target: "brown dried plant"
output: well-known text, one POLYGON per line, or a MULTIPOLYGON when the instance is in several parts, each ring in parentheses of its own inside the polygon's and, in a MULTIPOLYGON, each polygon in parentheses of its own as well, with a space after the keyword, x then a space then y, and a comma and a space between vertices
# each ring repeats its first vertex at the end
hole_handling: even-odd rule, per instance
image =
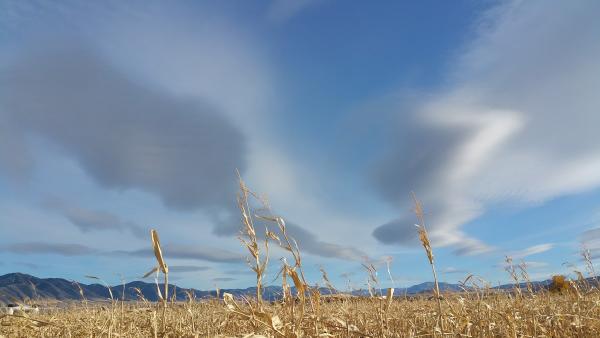
POLYGON ((434 292, 438 302, 439 320, 442 331, 443 329, 443 316, 441 299, 442 299, 439 287, 437 273, 435 268, 433 251, 431 246, 426 227, 425 222, 424 215, 424 211, 421 202, 417 199, 416 194, 413 192, 411 192, 414 204, 414 211, 419 223, 417 226, 420 241, 425 250, 432 272, 434 280, 434 292))

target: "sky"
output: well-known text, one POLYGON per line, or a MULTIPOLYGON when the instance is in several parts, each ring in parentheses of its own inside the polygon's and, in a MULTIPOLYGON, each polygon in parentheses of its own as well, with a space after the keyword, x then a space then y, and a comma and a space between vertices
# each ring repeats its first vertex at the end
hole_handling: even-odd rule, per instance
MULTIPOLYGON (((332 282, 340 288, 364 288, 368 275, 361 264, 369 262, 377 266, 382 287, 411 285, 432 280, 428 259, 418 241, 411 191, 421 199, 441 281, 455 283, 474 273, 495 285, 510 281, 503 261, 508 255, 517 263, 524 262, 532 280, 587 270, 580 253, 586 248, 594 259, 600 256, 600 29, 598 1, 381 1, 370 3, 333 0, 181 1, 62 1, 0 0, 0 274, 19 271, 42 277, 59 277, 86 282, 85 275, 96 275, 110 283, 137 280, 155 265, 148 230, 157 228, 174 284, 201 289, 250 287, 255 281, 238 238, 241 222, 236 200, 238 187, 236 170, 253 191, 268 198, 272 214, 283 218, 300 248, 308 282, 323 284, 319 269, 323 266, 332 282)), ((285 252, 272 245, 266 284, 278 284, 276 276, 285 252)))

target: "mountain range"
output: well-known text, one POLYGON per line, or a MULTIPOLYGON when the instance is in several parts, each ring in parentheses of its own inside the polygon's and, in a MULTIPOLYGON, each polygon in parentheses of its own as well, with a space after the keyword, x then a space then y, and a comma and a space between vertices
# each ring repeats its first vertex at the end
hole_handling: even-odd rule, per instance
MULTIPOLYGON (((11 273, 0 276, 0 304, 17 303, 27 300, 33 300, 37 299, 63 301, 78 301, 83 299, 82 295, 88 300, 107 300, 111 298, 111 292, 114 299, 139 300, 140 296, 149 301, 156 301, 160 298, 155 283, 149 283, 141 281, 135 281, 124 284, 108 287, 99 283, 89 284, 79 283, 60 278, 41 278, 21 273, 11 273)), ((177 300, 186 300, 190 295, 197 299, 217 296, 217 290, 209 290, 203 291, 190 288, 182 288, 169 284, 169 298, 176 294, 177 300)), ((413 295, 431 292, 434 287, 434 282, 426 282, 405 288, 396 289, 396 295, 413 295)), ((265 286, 263 290, 263 299, 271 301, 279 299, 282 293, 281 286, 265 286)), ((243 289, 220 289, 221 294, 225 292, 230 293, 236 297, 256 295, 256 286, 243 289)), ((458 284, 444 283, 439 283, 440 291, 461 291, 462 289, 458 284)), ((535 289, 549 286, 550 280, 539 282, 532 282, 535 289)), ((352 295, 362 296, 369 294, 367 290, 353 290, 352 295)), ((513 283, 495 287, 502 290, 514 288, 513 283)), ((336 292, 326 288, 320 288, 321 294, 330 294, 336 292)), ((164 284, 159 284, 160 289, 164 291, 164 284)), ((384 295, 386 290, 380 290, 384 295)), ((525 284, 519 286, 524 288, 525 284)))

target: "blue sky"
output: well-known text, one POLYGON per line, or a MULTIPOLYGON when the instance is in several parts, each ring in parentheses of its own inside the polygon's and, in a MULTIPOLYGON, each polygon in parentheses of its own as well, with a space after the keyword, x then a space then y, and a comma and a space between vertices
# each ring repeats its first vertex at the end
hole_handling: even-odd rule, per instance
MULTIPOLYGON (((396 285, 411 285, 432 279, 427 259, 417 241, 409 192, 415 191, 422 201, 442 281, 455 282, 474 272, 494 284, 509 280, 502 263, 506 254, 526 263, 534 280, 585 269, 579 254, 583 243, 595 257, 600 251, 600 114, 600 52, 597 2, 492 1, 414 2, 382 1, 375 4, 330 0, 266 1, 104 1, 91 3, 0 0, 0 273, 19 272, 84 280, 84 275, 97 275, 112 283, 137 279, 153 266, 148 230, 158 228, 176 284, 203 289, 252 286, 254 280, 244 262, 244 251, 236 237, 240 222, 235 203, 237 167, 251 188, 268 197, 274 213, 285 218, 303 253, 308 280, 319 284, 322 265, 337 286, 363 287, 367 276, 360 266, 366 259, 379 266, 383 286, 389 286, 384 262, 389 256, 396 285)), ((274 259, 268 275, 276 274, 278 259, 274 259)), ((275 258, 286 254, 275 248, 275 258)))

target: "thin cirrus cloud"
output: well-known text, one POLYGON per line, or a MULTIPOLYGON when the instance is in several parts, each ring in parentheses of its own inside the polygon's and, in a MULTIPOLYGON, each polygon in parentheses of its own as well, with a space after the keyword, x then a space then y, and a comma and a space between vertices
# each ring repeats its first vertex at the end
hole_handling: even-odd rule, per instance
MULTIPOLYGON (((150 258, 154 257, 154 252, 150 249, 124 250, 100 250, 85 245, 69 243, 28 242, 27 242, 21 242, 0 246, 0 252, 29 255, 42 254, 50 254, 70 257, 77 256, 99 255, 113 257, 146 257, 150 258)), ((188 259, 202 261, 221 263, 234 263, 243 262, 243 255, 222 249, 208 247, 202 248, 181 245, 177 246, 164 246, 164 251, 168 253, 168 257, 175 259, 188 259)))
POLYGON ((147 229, 133 222, 124 220, 118 216, 110 212, 99 210, 94 210, 81 207, 75 205, 71 205, 59 200, 53 199, 46 202, 45 205, 49 208, 57 211, 75 226, 84 233, 98 231, 120 231, 118 232, 128 231, 139 238, 147 237, 148 233, 147 229))
POLYGON ((596 259, 600 257, 600 228, 594 228, 584 231, 580 236, 582 249, 590 251, 591 258, 596 259))
MULTIPOLYGON (((288 235, 299 243, 300 249, 304 252, 314 255, 327 258, 336 258, 344 260, 357 261, 361 261, 368 257, 367 253, 353 246, 346 246, 326 241, 319 239, 316 234, 297 224, 292 222, 286 222, 286 231, 288 235)), ((239 226, 237 222, 231 221, 217 228, 217 235, 231 235, 239 233, 239 226)), ((270 229, 282 239, 283 235, 276 224, 270 229)))
MULTIPOLYGON (((288 235, 296 240, 299 245, 300 249, 304 252, 314 255, 327 258, 336 258, 344 260, 356 261, 360 261, 368 257, 367 253, 355 247, 342 245, 326 241, 319 239, 317 235, 310 231, 294 223, 286 222, 286 231, 288 235)), ((219 235, 232 235, 239 232, 239 226, 234 226, 232 221, 230 226, 223 226, 219 227, 219 235)), ((277 234, 282 239, 283 235, 275 225, 271 230, 277 234)))
MULTIPOLYGON (((222 263, 234 263, 243 262, 243 255, 222 249, 207 247, 201 247, 180 245, 178 246, 164 246, 163 251, 169 255, 167 257, 181 259, 189 259, 222 263)), ((154 257, 154 252, 150 249, 140 249, 136 250, 118 250, 106 253, 106 254, 121 256, 119 255, 142 257, 154 257)))
POLYGON ((210 270, 210 267, 205 266, 185 265, 171 265, 173 266, 169 266, 169 272, 180 273, 182 273, 197 272, 210 270))
POLYGON ((38 264, 33 263, 29 262, 17 261, 18 262, 14 262, 14 264, 19 265, 32 269, 36 270, 40 268, 41 266, 38 264))
POLYGON ((267 9, 267 19, 274 23, 282 23, 289 20, 303 11, 323 1, 324 0, 298 0, 294 1, 282 0, 272 0, 267 9))
POLYGON ((231 275, 254 275, 254 273, 252 270, 248 269, 244 270, 227 270, 223 271, 224 274, 231 275))
POLYGON ((443 274, 466 274, 469 272, 466 270, 453 267, 448 267, 441 270, 442 275, 443 274))
POLYGON ((531 269, 540 269, 545 268, 549 266, 549 264, 545 262, 531 261, 525 261, 525 267, 531 269))
MULTIPOLYGON (((319 256, 329 258, 336 258, 353 261, 360 261, 368 258, 368 255, 363 251, 355 247, 341 245, 321 240, 313 233, 293 223, 286 223, 287 232, 298 242, 301 250, 308 253, 319 256)), ((278 229, 276 232, 281 236, 278 229)))
POLYGON ((545 244, 540 244, 532 246, 522 250, 511 253, 508 256, 514 259, 521 259, 530 256, 546 252, 550 250, 554 247, 554 243, 543 243, 545 244))
POLYGON ((511 269, 515 267, 515 265, 522 265, 526 269, 534 270, 543 269, 549 266, 549 264, 545 262, 533 261, 523 261, 519 262, 513 262, 510 266, 507 262, 503 262, 499 264, 494 265, 493 267, 496 268, 511 269))
POLYGON ((64 256, 78 256, 98 254, 99 250, 94 249, 84 245, 79 244, 61 243, 28 242, 24 242, 22 243, 17 243, 6 245, 0 247, 0 252, 6 252, 16 254, 54 254, 64 256))
MULTIPOLYGON (((600 84, 600 44, 596 43, 600 32, 600 24, 595 15, 600 9, 600 4, 593 2, 568 3, 526 2, 516 1, 500 4, 481 18, 477 39, 466 47, 449 76, 452 83, 436 95, 423 97, 408 111, 398 108, 389 150, 373 170, 373 182, 382 197, 395 205, 411 205, 408 192, 415 191, 426 207, 430 234, 435 245, 453 247, 456 253, 469 255, 490 251, 493 247, 463 232, 462 226, 483 214, 490 204, 505 201, 518 201, 525 204, 542 202, 552 198, 589 190, 600 186, 600 140, 596 125, 600 125, 600 96, 596 95, 600 84)), ((406 213, 374 229, 373 236, 381 242, 388 244, 415 243, 414 216, 406 213)))

